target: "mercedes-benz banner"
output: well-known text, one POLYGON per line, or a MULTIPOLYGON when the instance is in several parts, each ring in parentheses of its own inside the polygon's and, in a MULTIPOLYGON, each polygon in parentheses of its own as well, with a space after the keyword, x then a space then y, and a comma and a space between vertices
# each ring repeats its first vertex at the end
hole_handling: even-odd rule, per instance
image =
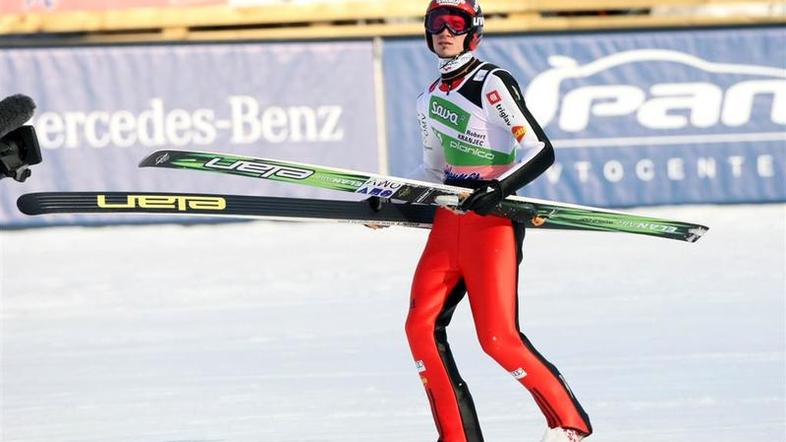
POLYGON ((32 97, 38 106, 34 120, 43 154, 43 163, 34 167, 32 177, 23 185, 8 179, 0 181, 0 224, 8 225, 79 222, 145 221, 138 216, 69 216, 24 217, 16 208, 16 198, 23 193, 37 191, 105 191, 216 192, 278 196, 341 197, 330 192, 246 178, 180 170, 138 169, 138 161, 157 149, 185 149, 230 152, 374 171, 379 169, 373 79, 372 47, 370 42, 333 42, 329 43, 290 43, 96 47, 0 50, 0 96, 23 93, 32 97))

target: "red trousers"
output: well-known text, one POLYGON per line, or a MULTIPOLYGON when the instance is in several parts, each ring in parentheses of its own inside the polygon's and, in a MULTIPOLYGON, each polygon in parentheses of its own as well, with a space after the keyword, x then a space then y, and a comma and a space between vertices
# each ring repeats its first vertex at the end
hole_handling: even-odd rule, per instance
POLYGON ((592 431, 589 419, 557 369, 540 355, 518 328, 518 266, 521 260, 521 246, 524 234, 523 227, 504 218, 493 216, 481 216, 471 212, 461 216, 440 208, 435 217, 434 225, 416 271, 412 285, 410 310, 406 322, 406 331, 410 347, 429 400, 441 442, 482 442, 483 438, 473 402, 467 386, 459 374, 448 345, 445 330, 457 305, 467 292, 477 333, 482 349, 530 391, 550 427, 573 428, 589 435, 592 431))

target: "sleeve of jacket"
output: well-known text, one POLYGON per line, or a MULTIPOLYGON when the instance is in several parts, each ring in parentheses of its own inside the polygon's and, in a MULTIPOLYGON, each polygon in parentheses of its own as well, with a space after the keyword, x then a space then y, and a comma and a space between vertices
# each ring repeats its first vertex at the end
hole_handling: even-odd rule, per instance
POLYGON ((489 77, 485 83, 482 98, 484 107, 492 124, 508 129, 512 137, 518 142, 521 153, 521 161, 498 178, 502 190, 505 195, 513 194, 519 189, 532 181, 546 171, 555 161, 554 149, 545 133, 527 108, 517 81, 505 70, 496 70, 489 77))

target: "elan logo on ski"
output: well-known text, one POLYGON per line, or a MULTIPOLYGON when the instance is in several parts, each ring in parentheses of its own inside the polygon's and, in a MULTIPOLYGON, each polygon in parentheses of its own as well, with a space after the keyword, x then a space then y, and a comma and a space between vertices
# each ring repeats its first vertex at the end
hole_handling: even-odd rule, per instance
POLYGON ((178 211, 198 210, 221 211, 225 209, 227 205, 225 198, 216 196, 212 197, 208 196, 170 195, 130 195, 126 196, 119 201, 109 201, 109 196, 102 194, 96 196, 96 206, 103 209, 130 209, 134 208, 155 210, 174 209, 178 211))
POLYGON ((254 162, 238 160, 227 164, 222 164, 222 158, 214 158, 203 165, 207 168, 214 169, 232 170, 256 175, 262 178, 276 177, 300 180, 306 179, 315 173, 313 170, 303 169, 291 167, 287 167, 259 162, 254 162))

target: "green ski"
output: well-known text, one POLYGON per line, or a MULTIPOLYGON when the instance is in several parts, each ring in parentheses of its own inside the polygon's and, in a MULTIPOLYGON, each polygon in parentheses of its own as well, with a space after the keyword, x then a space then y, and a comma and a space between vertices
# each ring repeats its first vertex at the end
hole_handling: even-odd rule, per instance
MULTIPOLYGON (((382 175, 288 161, 266 159, 234 154, 188 151, 163 150, 152 153, 140 163, 140 167, 174 168, 213 172, 296 184, 397 200, 415 204, 456 206, 459 197, 469 192, 466 188, 418 181, 382 175)), ((617 232, 622 232, 695 242, 709 229, 701 225, 597 208, 514 196, 505 199, 495 210, 495 213, 539 228, 617 232)))

